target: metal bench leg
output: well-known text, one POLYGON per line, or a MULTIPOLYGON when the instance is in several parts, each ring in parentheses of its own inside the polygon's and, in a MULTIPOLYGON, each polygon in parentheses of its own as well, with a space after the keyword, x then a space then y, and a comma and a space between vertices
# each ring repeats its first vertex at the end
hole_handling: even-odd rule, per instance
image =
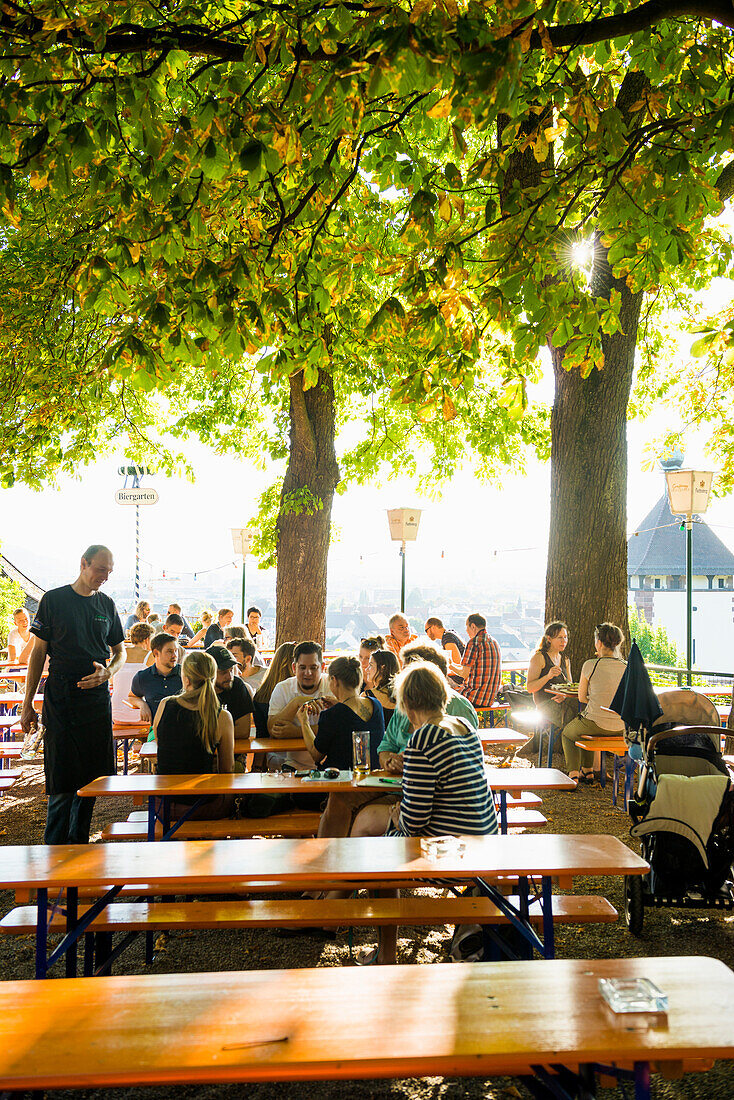
POLYGON ((44 979, 47 975, 47 961, 48 893, 47 888, 38 888, 37 893, 36 945, 36 958, 35 975, 36 979, 44 979))

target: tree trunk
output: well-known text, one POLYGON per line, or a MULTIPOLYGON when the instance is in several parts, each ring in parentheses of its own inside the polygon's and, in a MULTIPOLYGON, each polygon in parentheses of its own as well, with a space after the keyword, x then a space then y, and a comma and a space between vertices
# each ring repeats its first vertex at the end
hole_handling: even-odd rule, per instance
POLYGON ((286 641, 314 640, 324 644, 327 588, 327 565, 333 495, 339 478, 335 449, 335 418, 333 381, 328 373, 321 371, 317 385, 303 391, 303 374, 299 371, 290 377, 290 443, 288 464, 283 486, 277 525, 276 645, 286 641))
POLYGON ((546 588, 546 623, 560 618, 569 624, 569 654, 574 678, 578 678, 583 661, 593 655, 594 627, 605 620, 620 626, 627 638, 627 444, 626 421, 642 294, 632 295, 622 281, 611 280, 603 248, 597 241, 598 259, 597 268, 607 272, 607 285, 593 289, 606 298, 613 288, 622 293, 621 333, 601 337, 605 358, 604 368, 583 379, 577 370, 563 370, 563 349, 551 349, 555 379, 555 398, 551 418, 551 513, 546 588))

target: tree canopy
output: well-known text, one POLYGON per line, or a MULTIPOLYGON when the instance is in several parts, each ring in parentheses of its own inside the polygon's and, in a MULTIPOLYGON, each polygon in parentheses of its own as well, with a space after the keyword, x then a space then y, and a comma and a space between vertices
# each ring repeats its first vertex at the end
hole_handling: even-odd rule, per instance
MULTIPOLYGON (((650 1, 630 10, 573 0, 540 6, 527 0, 425 0, 378 3, 183 2, 169 7, 142 1, 67 4, 7 3, 0 18, 0 209, 9 233, 22 233, 39 200, 72 207, 79 224, 66 240, 74 256, 62 285, 98 335, 98 370, 135 391, 198 394, 199 408, 182 410, 176 429, 209 427, 228 443, 218 424, 247 424, 247 411, 231 395, 238 385, 276 407, 276 431, 267 444, 278 455, 294 443, 294 394, 322 387, 346 420, 356 409, 368 428, 341 466, 357 475, 377 456, 400 456, 406 432, 423 426, 437 456, 460 453, 464 437, 491 462, 516 455, 518 442, 547 447, 544 416, 527 412, 527 385, 537 375, 539 349, 550 346, 556 371, 623 378, 614 416, 625 416, 643 295, 650 309, 685 284, 694 288, 731 270, 731 245, 713 221, 734 190, 731 5, 650 1)), ((314 493, 300 476, 277 506, 314 505, 314 493)), ((604 523, 619 502, 611 493, 604 523)))

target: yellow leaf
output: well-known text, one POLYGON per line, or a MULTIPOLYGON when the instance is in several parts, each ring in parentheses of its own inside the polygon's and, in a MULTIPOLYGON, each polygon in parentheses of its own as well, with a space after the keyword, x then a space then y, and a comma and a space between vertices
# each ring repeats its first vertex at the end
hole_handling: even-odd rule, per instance
POLYGON ((447 195, 444 194, 439 203, 438 211, 441 218, 447 223, 451 220, 452 208, 451 203, 447 195))
POLYGON ((263 65, 267 65, 267 55, 265 50, 260 40, 258 38, 255 43, 255 48, 256 54, 258 58, 263 65))
POLYGON ((429 108, 427 112, 428 116, 435 119, 446 118, 450 114, 452 95, 450 94, 443 97, 436 102, 433 107, 429 108))
POLYGON ((532 24, 528 24, 522 32, 519 37, 520 46, 523 53, 529 49, 533 29, 532 24))
POLYGON ((30 178, 30 185, 32 189, 40 190, 46 187, 48 183, 48 175, 46 174, 34 173, 30 178))
POLYGON ((445 395, 443 405, 443 416, 446 421, 453 420, 456 416, 456 407, 450 396, 445 395))
POLYGON ((140 244, 136 242, 130 242, 127 247, 131 257, 133 263, 138 263, 140 257, 141 249, 140 244))

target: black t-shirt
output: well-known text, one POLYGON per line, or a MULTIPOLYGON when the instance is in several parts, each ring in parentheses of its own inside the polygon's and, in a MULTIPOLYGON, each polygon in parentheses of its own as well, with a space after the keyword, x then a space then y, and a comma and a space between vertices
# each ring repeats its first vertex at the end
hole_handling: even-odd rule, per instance
POLYGON ((353 760, 352 731, 368 731, 370 743, 370 767, 375 770, 380 766, 377 748, 383 739, 385 727, 383 710, 381 704, 372 698, 373 713, 369 720, 363 720, 349 707, 342 703, 338 703, 322 711, 319 716, 318 728, 314 739, 315 747, 318 752, 326 755, 319 766, 338 768, 343 771, 352 768, 353 760))
POLYGON ((234 724, 245 715, 253 713, 252 697, 247 689, 243 680, 236 676, 230 689, 223 691, 217 691, 217 698, 222 707, 230 713, 234 724))
POLYGON ((77 594, 70 584, 46 592, 42 597, 31 628, 33 634, 48 644, 49 676, 76 681, 94 672, 94 661, 105 665, 110 657, 110 648, 124 641, 124 632, 114 603, 110 597, 98 591, 89 597, 77 594))
POLYGON ((442 645, 445 649, 447 642, 453 642, 456 646, 462 656, 466 648, 465 644, 455 632, 448 630, 450 631, 445 631, 442 637, 442 645))
POLYGON ((208 649, 210 645, 217 641, 220 641, 224 639, 224 632, 218 623, 212 623, 207 630, 204 639, 204 650, 208 649))

